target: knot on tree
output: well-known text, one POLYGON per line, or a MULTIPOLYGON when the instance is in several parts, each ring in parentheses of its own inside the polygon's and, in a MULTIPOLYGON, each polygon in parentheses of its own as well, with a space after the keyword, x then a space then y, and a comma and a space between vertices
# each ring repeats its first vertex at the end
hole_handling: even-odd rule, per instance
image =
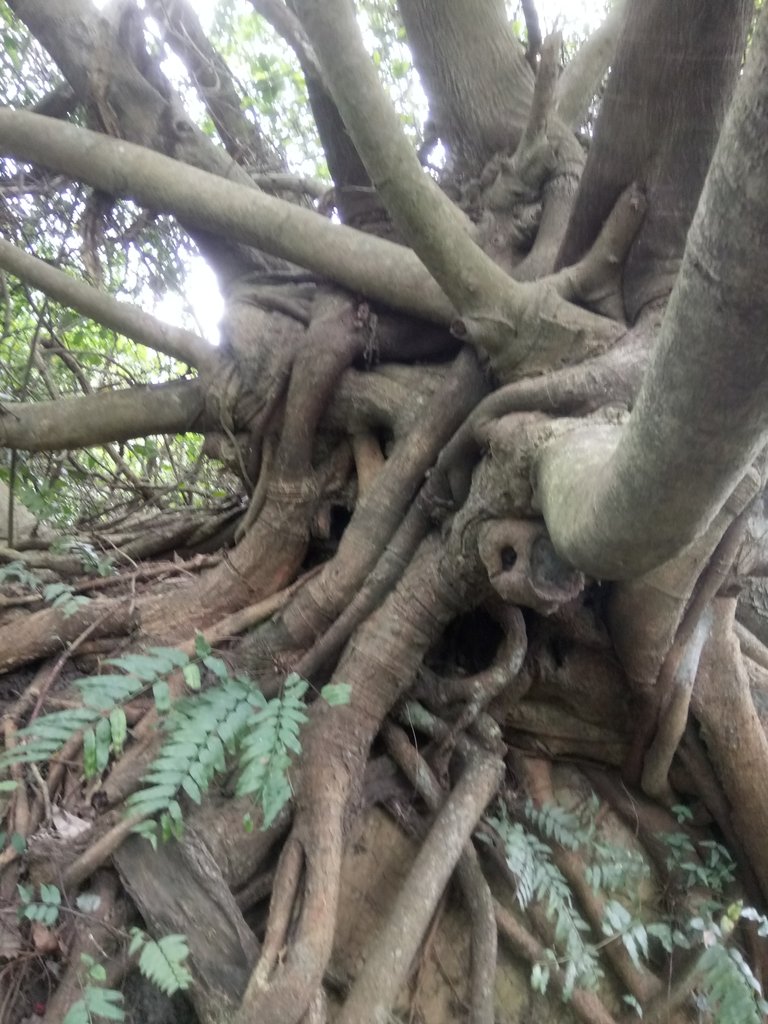
POLYGON ((550 540, 543 523, 539 521, 506 519, 485 522, 478 529, 478 549, 481 560, 487 571, 492 586, 505 602, 531 608, 543 615, 549 615, 563 604, 574 600, 585 586, 584 574, 573 569, 559 558, 550 540))

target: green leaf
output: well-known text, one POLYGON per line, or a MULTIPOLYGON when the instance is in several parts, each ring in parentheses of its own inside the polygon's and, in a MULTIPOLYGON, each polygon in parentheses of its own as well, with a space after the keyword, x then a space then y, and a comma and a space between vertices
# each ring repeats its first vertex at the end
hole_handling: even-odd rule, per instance
POLYGON ((335 706, 346 705, 350 703, 351 695, 351 685, 344 683, 339 683, 335 684, 328 684, 323 687, 320 692, 320 696, 331 706, 335 706))
POLYGON ((142 946, 139 961, 139 968, 142 974, 156 985, 167 995, 171 995, 180 990, 188 988, 193 978, 184 963, 189 954, 185 936, 176 934, 166 936, 157 941, 147 939, 142 946))
POLYGON ((61 902, 61 894, 59 889, 54 885, 42 883, 40 887, 40 893, 42 901, 44 902, 58 907, 61 902))
POLYGON ((89 1015, 91 1015, 118 1022, 125 1020, 125 1013, 122 1005, 123 997, 120 991, 92 986, 85 989, 84 998, 89 1015))
POLYGON ((203 657, 203 664, 215 675, 220 679, 227 679, 229 675, 229 670, 227 664, 221 658, 211 655, 203 657))
POLYGON ((85 778, 89 780, 94 778, 98 773, 97 741, 94 729, 89 729, 84 733, 83 740, 83 767, 85 778))
POLYGON ((182 670, 186 685, 190 690, 199 691, 201 687, 201 678, 199 666, 195 663, 190 663, 184 666, 182 670))
POLYGON ((173 670, 174 664, 171 659, 164 657, 137 653, 109 659, 104 663, 124 669, 129 674, 137 677, 146 683, 151 683, 173 670))
POLYGON ((96 755, 97 775, 103 773, 109 762, 112 738, 111 724, 109 718, 101 718, 95 727, 96 749, 96 755))
POLYGON ((125 712, 122 708, 116 707, 110 712, 109 719, 112 748, 116 756, 120 755, 124 747, 127 736, 127 720, 125 712))
MULTIPOLYGON (((97 910, 101 903, 101 897, 97 894, 93 892, 85 892, 78 895, 75 902, 79 910, 84 913, 91 914, 97 910)), ((80 956, 85 956, 85 953, 80 956)))
POLYGON ((168 647, 151 647, 147 649, 147 654, 166 660, 173 668, 182 668, 189 663, 189 656, 184 652, 176 648, 168 647))
POLYGON ((201 659, 211 654, 212 652, 212 648, 203 635, 204 634, 198 632, 195 636, 195 653, 197 657, 201 659))
POLYGON ((162 680, 153 684, 153 695, 158 712, 162 714, 167 713, 171 708, 171 703, 170 690, 167 682, 162 680))

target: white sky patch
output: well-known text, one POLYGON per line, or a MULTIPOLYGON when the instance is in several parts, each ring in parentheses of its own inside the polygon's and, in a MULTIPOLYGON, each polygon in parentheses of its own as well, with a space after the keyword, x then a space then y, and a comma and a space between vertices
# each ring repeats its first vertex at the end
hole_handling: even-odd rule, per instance
POLYGON ((199 256, 194 256, 187 261, 186 288, 184 297, 173 291, 168 291, 156 302, 152 314, 172 325, 196 330, 210 343, 217 346, 220 342, 219 324, 224 312, 224 304, 215 275, 204 259, 199 256))

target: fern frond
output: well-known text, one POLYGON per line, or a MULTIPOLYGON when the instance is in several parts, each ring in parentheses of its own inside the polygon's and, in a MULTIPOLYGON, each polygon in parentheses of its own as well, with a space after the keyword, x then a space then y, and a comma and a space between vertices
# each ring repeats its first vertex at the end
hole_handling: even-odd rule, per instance
POLYGON ((714 1017, 719 1024, 761 1024, 767 1009, 760 986, 748 965, 738 950, 726 947, 718 942, 706 949, 699 962, 699 969, 702 980, 702 992, 714 1017))
POLYGON ((559 956, 567 961, 565 971, 564 998, 568 999, 575 984, 589 988, 594 987, 603 973, 594 946, 582 937, 590 931, 590 927, 575 907, 567 880, 552 860, 550 847, 518 823, 511 823, 504 813, 490 822, 503 840, 507 863, 517 882, 517 897, 523 909, 535 898, 544 905, 547 916, 554 924, 555 942, 559 956))
POLYGON ((83 997, 72 1005, 65 1016, 62 1024, 97 1024, 97 1019, 121 1022, 125 1020, 125 1012, 123 1008, 123 997, 121 992, 111 989, 94 986, 88 986, 83 993, 83 997))
POLYGON ((192 981, 192 976, 184 962, 190 954, 185 935, 176 934, 167 935, 155 941, 139 929, 133 928, 129 950, 130 956, 140 951, 138 965, 141 973, 167 995, 172 995, 178 991, 188 988, 192 981))

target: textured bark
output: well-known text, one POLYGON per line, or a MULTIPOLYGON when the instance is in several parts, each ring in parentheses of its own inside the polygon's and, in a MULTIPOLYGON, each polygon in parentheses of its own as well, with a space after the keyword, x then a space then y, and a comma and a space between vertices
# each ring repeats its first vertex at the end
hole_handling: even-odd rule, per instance
POLYGON ((702 5, 696 0, 669 3, 664 0, 631 0, 616 54, 615 69, 607 85, 599 121, 560 258, 561 265, 573 263, 588 249, 621 191, 633 182, 640 183, 649 197, 649 213, 624 270, 624 295, 628 317, 633 321, 645 305, 669 294, 678 271, 686 237, 739 71, 752 7, 750 0, 731 0, 713 5, 702 5))
POLYGON ((430 116, 443 143, 462 174, 477 175, 494 153, 514 151, 523 133, 533 92, 533 74, 521 46, 511 32, 502 0, 450 0, 436 5, 426 0, 399 0, 399 7, 417 67, 430 103, 430 116))

